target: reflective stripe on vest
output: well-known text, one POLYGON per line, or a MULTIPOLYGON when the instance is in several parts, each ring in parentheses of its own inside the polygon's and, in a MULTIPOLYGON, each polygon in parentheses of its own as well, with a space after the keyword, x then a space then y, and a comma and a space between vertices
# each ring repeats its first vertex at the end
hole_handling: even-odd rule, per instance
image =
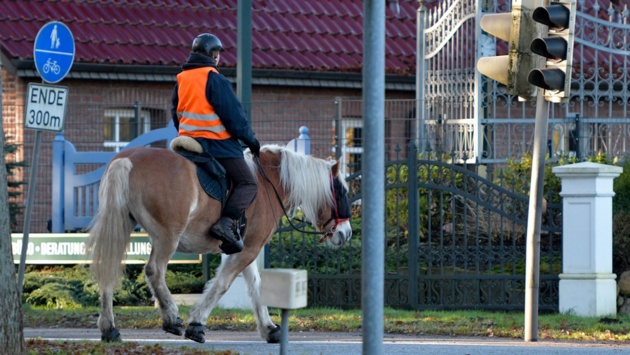
POLYGON ((177 75, 178 87, 178 99, 177 114, 179 121, 179 135, 197 138, 203 138, 221 140, 230 138, 231 136, 226 130, 214 109, 208 102, 206 96, 206 88, 209 72, 219 73, 214 67, 205 67, 196 69, 186 70, 177 75))

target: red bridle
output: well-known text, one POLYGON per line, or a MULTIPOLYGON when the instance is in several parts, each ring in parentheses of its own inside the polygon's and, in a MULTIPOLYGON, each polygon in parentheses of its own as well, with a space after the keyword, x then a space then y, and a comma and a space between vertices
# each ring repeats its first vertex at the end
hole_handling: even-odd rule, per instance
POLYGON ((331 216, 322 226, 329 224, 333 219, 335 222, 328 231, 323 234, 319 240, 319 243, 323 242, 326 239, 331 239, 337 227, 342 223, 349 220, 349 218, 339 218, 339 207, 334 188, 333 177, 330 173, 330 184, 333 198, 334 208, 334 212, 331 216))

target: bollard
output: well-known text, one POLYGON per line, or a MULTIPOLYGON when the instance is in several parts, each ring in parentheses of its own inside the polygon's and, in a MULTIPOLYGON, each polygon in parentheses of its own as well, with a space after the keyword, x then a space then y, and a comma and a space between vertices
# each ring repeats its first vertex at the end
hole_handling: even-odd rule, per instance
POLYGON ((287 355, 288 334, 289 310, 306 307, 307 303, 307 271, 294 269, 265 269, 260 272, 261 278, 261 287, 260 291, 261 299, 261 303, 269 307, 281 309, 282 313, 281 332, 280 355, 287 355))

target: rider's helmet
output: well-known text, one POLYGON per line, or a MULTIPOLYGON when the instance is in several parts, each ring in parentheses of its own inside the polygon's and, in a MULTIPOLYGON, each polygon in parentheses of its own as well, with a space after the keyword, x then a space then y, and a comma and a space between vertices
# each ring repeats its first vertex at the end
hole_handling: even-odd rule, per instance
POLYGON ((192 44, 192 52, 199 53, 207 56, 212 58, 216 57, 216 52, 220 52, 224 50, 221 41, 217 37, 213 35, 208 33, 204 33, 197 36, 194 40, 192 44))

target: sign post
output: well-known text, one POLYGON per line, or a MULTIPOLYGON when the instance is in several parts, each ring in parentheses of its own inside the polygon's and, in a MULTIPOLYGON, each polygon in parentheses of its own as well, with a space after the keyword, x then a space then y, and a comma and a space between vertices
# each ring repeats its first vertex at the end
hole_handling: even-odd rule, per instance
MULTIPOLYGON (((24 124, 24 128, 36 129, 36 133, 31 170, 29 178, 27 199, 23 231, 23 239, 17 283, 20 295, 22 291, 33 202, 37 177, 42 130, 61 131, 63 127, 68 90, 64 87, 30 83, 28 87, 24 124)), ((72 66, 75 54, 74 37, 66 25, 60 22, 54 21, 46 24, 40 29, 35 39, 34 50, 34 59, 36 67, 44 82, 56 83, 62 80, 68 73, 72 66)))

